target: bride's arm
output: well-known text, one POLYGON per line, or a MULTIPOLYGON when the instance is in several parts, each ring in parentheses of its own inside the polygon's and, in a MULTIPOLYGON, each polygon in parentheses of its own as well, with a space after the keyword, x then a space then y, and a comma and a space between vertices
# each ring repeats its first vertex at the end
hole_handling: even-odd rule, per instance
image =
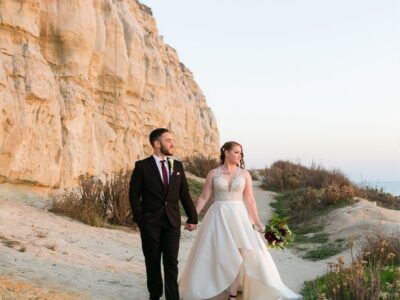
POLYGON ((255 225, 259 227, 260 229, 264 229, 264 225, 260 222, 255 199, 253 193, 252 185, 252 181, 250 173, 247 171, 243 170, 246 183, 245 184, 244 194, 244 198, 248 212, 255 225))
POLYGON ((205 182, 203 186, 202 192, 198 199, 196 203, 196 210, 197 214, 201 214, 200 213, 210 198, 212 194, 212 180, 215 174, 215 169, 209 172, 206 178, 205 182))

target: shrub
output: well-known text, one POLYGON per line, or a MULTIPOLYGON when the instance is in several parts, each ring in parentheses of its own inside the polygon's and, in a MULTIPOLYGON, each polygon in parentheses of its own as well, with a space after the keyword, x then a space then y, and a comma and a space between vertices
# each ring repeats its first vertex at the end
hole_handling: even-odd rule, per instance
MULTIPOLYGON (((382 234, 375 235, 367 234, 365 238, 361 241, 361 247, 357 258, 352 257, 352 261, 349 266, 345 266, 343 258, 339 257, 335 263, 329 263, 330 269, 327 274, 310 282, 306 282, 302 292, 304 299, 353 299, 357 300, 372 299, 399 299, 400 287, 400 273, 399 260, 396 260, 400 251, 398 235, 386 236, 382 234), (396 252, 388 252, 393 250, 396 252)), ((354 240, 349 240, 353 251, 354 240)))
POLYGON ((291 201, 291 206, 292 210, 299 210, 297 214, 304 210, 322 208, 341 202, 348 200, 352 200, 356 194, 357 190, 346 176, 338 170, 327 171, 322 167, 313 163, 309 168, 287 161, 277 161, 272 164, 270 168, 266 168, 260 172, 262 179, 262 188, 276 191, 281 191, 299 190, 303 191, 302 197, 296 197, 295 201, 291 201))
POLYGON ((334 185, 329 185, 324 188, 323 198, 322 199, 325 205, 327 206, 335 204, 341 201, 350 200, 355 196, 355 189, 350 185, 344 185, 340 186, 336 184, 332 184, 334 185))
POLYGON ((362 185, 361 186, 354 188, 356 189, 355 194, 356 196, 373 201, 377 202, 378 205, 384 207, 391 209, 395 209, 400 210, 400 197, 398 196, 394 196, 389 193, 384 192, 382 189, 374 188, 368 186, 362 185))
POLYGON ((95 180, 88 175, 79 177, 79 189, 66 191, 63 194, 53 197, 53 203, 50 211, 59 214, 67 216, 93 226, 99 227, 104 225, 107 205, 104 201, 102 188, 103 186, 100 180, 95 180))
POLYGON ((255 169, 249 169, 248 171, 250 174, 253 181, 257 181, 259 180, 258 171, 255 169))
POLYGON ((281 161, 281 160, 273 163, 270 168, 266 168, 260 172, 263 178, 263 184, 264 188, 275 190, 284 190, 305 187, 310 187, 320 189, 328 185, 336 185, 340 186, 351 185, 351 181, 339 170, 327 171, 321 166, 314 163, 308 168, 300 164, 296 164, 289 161, 281 161))
POLYGON ((393 263, 400 265, 400 235, 398 232, 391 235, 384 234, 379 230, 375 231, 377 232, 367 234, 360 240, 359 247, 359 254, 357 258, 361 260, 365 260, 383 265, 387 264, 388 260, 393 260, 393 263), (393 257, 389 259, 392 255, 393 257))
POLYGON ((302 187, 303 187, 303 173, 299 170, 292 170, 294 171, 289 171, 283 174, 283 180, 284 188, 287 189, 296 189, 302 187))
POLYGON ((309 187, 304 191, 303 198, 303 207, 308 208, 317 208, 320 206, 321 202, 321 198, 322 194, 320 190, 313 188, 309 187))
POLYGON ((272 168, 264 168, 266 169, 260 171, 261 181, 261 187, 267 190, 278 191, 284 191, 283 172, 284 171, 279 168, 275 167, 270 167, 272 168))
POLYGON ((65 215, 82 222, 93 226, 100 227, 107 221, 113 224, 126 225, 132 221, 132 214, 128 197, 129 189, 130 171, 121 171, 114 175, 107 177, 106 183, 102 183, 100 180, 96 179, 92 176, 86 175, 79 177, 79 186, 77 189, 65 191, 64 193, 57 196, 53 196, 53 204, 50 210, 55 213, 65 215))
MULTIPOLYGON (((364 185, 358 186, 354 185, 340 170, 336 170, 328 171, 321 166, 314 163, 307 167, 287 161, 280 160, 273 163, 270 168, 266 168, 259 171, 261 178, 261 185, 263 189, 281 192, 296 189, 305 189, 312 188, 318 190, 324 197, 319 196, 322 205, 328 206, 346 200, 350 200, 355 196, 361 197, 370 201, 375 201, 380 206, 392 209, 400 209, 400 197, 391 195, 390 193, 386 193, 381 189, 373 188, 364 185)), ((316 198, 308 198, 308 200, 316 201, 316 198)))
POLYGON ((189 157, 185 159, 185 170, 199 177, 204 178, 206 177, 209 171, 219 166, 220 165, 218 161, 214 158, 209 157, 205 157, 200 155, 200 156, 189 157))
POLYGON ((107 215, 107 221, 112 224, 121 225, 127 225, 133 223, 132 215, 132 211, 130 206, 129 197, 129 185, 130 181, 131 171, 125 170, 127 171, 121 170, 113 176, 108 179, 107 180, 104 186, 104 192, 105 202, 109 204, 109 211, 107 215))

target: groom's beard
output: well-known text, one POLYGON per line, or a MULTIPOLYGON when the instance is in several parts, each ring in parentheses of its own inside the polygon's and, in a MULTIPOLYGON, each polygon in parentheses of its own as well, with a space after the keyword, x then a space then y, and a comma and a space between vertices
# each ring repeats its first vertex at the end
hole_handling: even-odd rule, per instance
POLYGON ((165 146, 161 144, 160 152, 164 155, 167 156, 172 156, 173 154, 170 149, 169 149, 165 147, 163 147, 165 146))

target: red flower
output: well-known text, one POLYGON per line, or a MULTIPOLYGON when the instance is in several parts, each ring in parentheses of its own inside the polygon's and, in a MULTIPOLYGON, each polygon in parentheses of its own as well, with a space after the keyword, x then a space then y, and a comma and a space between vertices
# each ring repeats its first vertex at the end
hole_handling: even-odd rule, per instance
POLYGON ((279 228, 278 231, 280 232, 281 236, 285 236, 286 234, 286 230, 283 228, 279 228))
POLYGON ((278 238, 273 232, 269 231, 267 232, 266 232, 264 236, 266 240, 267 240, 272 243, 272 242, 276 241, 274 242, 278 242, 282 240, 278 238))
POLYGON ((275 240, 276 238, 274 234, 270 231, 269 231, 265 233, 265 239, 271 242, 275 240))

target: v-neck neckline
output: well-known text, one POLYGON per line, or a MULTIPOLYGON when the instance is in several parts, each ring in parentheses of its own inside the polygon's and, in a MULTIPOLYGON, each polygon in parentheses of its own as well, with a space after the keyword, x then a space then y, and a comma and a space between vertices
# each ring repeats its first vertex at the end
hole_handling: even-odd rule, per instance
POLYGON ((238 172, 240 168, 238 166, 237 169, 235 171, 236 174, 233 176, 230 182, 227 180, 223 173, 222 166, 220 168, 220 172, 221 176, 226 183, 228 184, 228 189, 230 193, 231 191, 232 185, 237 178, 239 177, 240 173, 241 172, 238 172))

